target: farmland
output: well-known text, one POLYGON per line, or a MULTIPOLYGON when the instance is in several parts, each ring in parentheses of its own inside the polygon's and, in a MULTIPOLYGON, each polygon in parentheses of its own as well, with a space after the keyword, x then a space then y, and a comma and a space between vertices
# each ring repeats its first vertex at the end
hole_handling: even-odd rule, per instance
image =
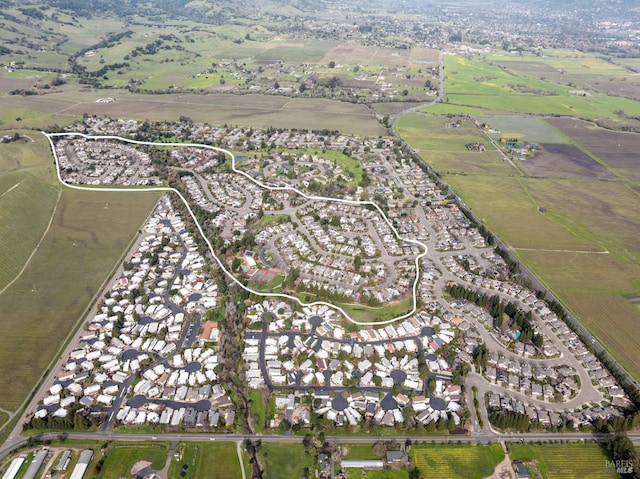
POLYGON ((481 445, 435 445, 423 446, 413 445, 411 449, 411 455, 421 478, 438 477, 469 479, 479 479, 491 475, 496 467, 504 458, 504 454, 500 445, 485 446, 481 445))
POLYGON ((447 128, 446 123, 453 120, 441 116, 410 114, 397 121, 397 132, 417 150, 422 158, 443 176, 445 181, 494 233, 502 239, 512 250, 611 352, 635 377, 640 377, 640 364, 633 353, 638 347, 633 333, 640 311, 624 298, 638 293, 640 243, 637 234, 640 224, 635 208, 638 192, 633 177, 637 169, 637 154, 632 151, 638 134, 607 131, 582 121, 551 118, 521 118, 484 116, 477 118, 491 127, 524 140, 544 142, 542 151, 518 163, 517 170, 502 162, 489 142, 469 121, 460 120, 460 128, 447 128), (466 159, 464 154, 448 154, 470 141, 485 143, 489 148, 466 159))
POLYGON ((108 92, 93 92, 75 91, 61 92, 54 97, 46 95, 34 97, 9 96, 3 98, 3 111, 0 115, 0 120, 7 126, 29 126, 40 127, 53 124, 69 124, 81 117, 84 113, 138 119, 177 121, 186 112, 193 121, 218 125, 227 124, 264 128, 271 126, 278 128, 298 128, 322 130, 329 126, 333 129, 352 134, 374 136, 385 134, 385 130, 366 106, 316 98, 292 98, 256 94, 243 96, 220 94, 199 95, 195 94, 167 95, 148 95, 120 90, 112 90, 108 92), (109 103, 96 103, 103 96, 116 96, 116 101, 109 103))
POLYGON ((17 276, 36 247, 46 230, 58 197, 58 193, 56 188, 25 172, 3 174, 0 178, 0 209, 3 213, 0 225, 0 278, 0 291, 17 276))
POLYGON ((107 277, 150 212, 158 198, 156 193, 115 193, 63 190, 49 231, 23 274, 0 297, 0 310, 14 312, 4 316, 0 328, 0 343, 2 362, 0 378, 0 408, 16 409, 34 385, 107 277))
MULTIPOLYGON (((640 111, 640 102, 628 98, 607 96, 611 93, 607 87, 611 78, 621 78, 623 74, 629 74, 626 70, 593 57, 581 56, 572 59, 563 52, 551 52, 550 56, 541 59, 526 57, 526 61, 515 56, 498 57, 486 56, 447 56, 445 61, 446 71, 445 80, 446 102, 449 108, 455 106, 477 108, 482 108, 493 113, 506 112, 543 115, 559 115, 589 117, 616 117, 616 111, 623 111, 628 115, 638 115, 640 111), (582 86, 591 90, 587 92, 578 89, 582 86), (582 75, 588 69, 588 76, 582 75)), ((637 123, 633 120, 628 120, 632 125, 637 123)))
POLYGON ((637 160, 637 150, 638 134, 621 132, 615 132, 598 127, 591 123, 579 120, 554 118, 547 121, 568 136, 604 163, 613 171, 625 179, 636 181, 640 180, 640 164, 637 160))
POLYGON ((297 479, 302 476, 303 471, 305 467, 311 467, 313 464, 313 455, 305 453, 302 444, 268 443, 263 443, 260 447, 260 461, 266 472, 265 479, 297 479))
POLYGON ((510 446, 511 452, 509 457, 513 460, 522 460, 531 472, 536 472, 544 479, 602 479, 618 477, 614 469, 606 466, 607 456, 601 447, 596 444, 585 444, 575 443, 573 444, 552 445, 514 444, 510 446))
POLYGON ((179 456, 172 458, 168 473, 168 479, 197 478, 205 477, 215 479, 237 478, 242 477, 235 443, 226 442, 206 443, 195 443, 191 442, 179 444, 174 451, 179 456), (187 473, 182 475, 183 470, 187 473))

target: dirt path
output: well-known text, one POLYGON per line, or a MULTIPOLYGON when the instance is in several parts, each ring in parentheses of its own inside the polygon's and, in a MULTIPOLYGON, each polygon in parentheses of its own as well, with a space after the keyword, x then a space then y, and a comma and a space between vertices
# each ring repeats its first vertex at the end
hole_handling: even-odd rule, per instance
POLYGON ((486 477, 485 479, 516 479, 515 473, 512 467, 510 458, 507 453, 504 460, 497 465, 492 475, 486 477))
POLYGON ((242 441, 238 441, 236 444, 238 459, 239 461, 242 474, 242 479, 246 479, 244 464, 242 457, 242 452, 241 448, 242 444, 242 441))

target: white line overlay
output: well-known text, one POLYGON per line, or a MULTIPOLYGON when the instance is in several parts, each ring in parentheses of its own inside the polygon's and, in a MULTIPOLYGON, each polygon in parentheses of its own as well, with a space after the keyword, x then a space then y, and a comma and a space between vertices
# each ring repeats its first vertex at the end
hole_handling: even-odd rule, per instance
POLYGON ((129 192, 154 191, 171 192, 176 194, 183 202, 218 265, 236 284, 249 293, 264 297, 285 298, 297 302, 300 306, 305 307, 321 305, 330 307, 338 311, 349 321, 357 325, 370 326, 389 324, 412 316, 417 310, 417 289, 420 277, 420 261, 428 252, 427 246, 420 241, 402 237, 378 205, 374 202, 343 199, 308 195, 291 186, 270 186, 258 181, 245 172, 237 169, 235 157, 230 151, 209 145, 190 143, 168 143, 139 141, 111 135, 88 135, 76 132, 56 133, 42 132, 49 141, 54 156, 59 182, 72 189, 88 191, 129 192), (295 193, 307 199, 359 206, 373 206, 381 215, 396 237, 401 241, 419 246, 424 250, 415 258, 416 276, 413 283, 412 292, 412 310, 405 314, 388 320, 367 322, 354 320, 345 310, 334 304, 322 301, 306 303, 302 301, 297 297, 281 293, 270 293, 257 291, 248 287, 239 280, 228 270, 215 252, 210 242, 184 196, 176 188, 166 187, 144 187, 126 188, 81 186, 68 183, 61 178, 60 165, 53 138, 58 137, 75 137, 82 137, 89 140, 115 140, 127 143, 150 146, 171 147, 183 147, 202 148, 220 152, 230 157, 232 161, 232 170, 236 173, 244 176, 259 187, 272 191, 286 191, 295 193))

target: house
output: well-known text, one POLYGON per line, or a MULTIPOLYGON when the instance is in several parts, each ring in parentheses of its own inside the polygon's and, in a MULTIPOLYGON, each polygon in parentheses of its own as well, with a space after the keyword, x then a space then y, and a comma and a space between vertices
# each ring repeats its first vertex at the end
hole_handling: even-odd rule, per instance
POLYGON ((210 342, 217 342, 219 330, 218 329, 218 325, 217 321, 205 321, 203 325, 203 330, 199 338, 201 343, 210 342))
POLYGON ((397 464, 401 462, 405 459, 405 455, 403 451, 387 451, 386 455, 386 459, 387 463, 393 464, 397 464))
POLYGON ((529 473, 523 462, 519 461, 514 461, 514 464, 516 468, 516 475, 518 479, 529 479, 529 473))

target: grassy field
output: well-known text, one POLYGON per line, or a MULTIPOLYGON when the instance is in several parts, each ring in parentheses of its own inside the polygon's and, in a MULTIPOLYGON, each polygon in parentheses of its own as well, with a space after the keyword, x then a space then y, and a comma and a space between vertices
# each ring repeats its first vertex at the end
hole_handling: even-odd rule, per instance
POLYGON ((607 456, 601 447, 596 444, 577 444, 547 445, 514 444, 510 446, 510 459, 523 461, 531 472, 537 471, 543 479, 602 479, 618 477, 614 469, 606 467, 607 456))
POLYGON ((256 417, 255 423, 256 431, 258 433, 263 431, 265 427, 266 412, 266 408, 261 391, 256 390, 252 390, 250 395, 251 407, 251 414, 256 417))
POLYGON ((411 455, 422 478, 439 477, 451 479, 480 479, 492 474, 495 468, 504 458, 504 454, 500 445, 485 446, 481 445, 435 445, 423 446, 413 445, 411 449, 411 455))
POLYGON ((58 197, 58 189, 25 172, 0 174, 0 209, 3 213, 0 225, 0 291, 17 276, 38 244, 46 230, 58 197))
MULTIPOLYGON (((369 307, 365 305, 360 305, 337 303, 337 305, 344 309, 354 320, 363 322, 382 321, 402 315, 410 311, 412 307, 412 298, 407 298, 409 299, 379 307, 369 307)), ((351 330, 359 327, 350 322, 345 325, 351 330)), ((308 301, 314 301, 310 297, 308 301)))
POLYGON ((113 193, 64 190, 61 197, 50 229, 26 270, 0 297, 0 310, 11 313, 4 314, 0 323, 0 355, 2 362, 0 377, 0 407, 8 409, 16 408, 35 384, 61 343, 69 333, 152 209, 159 196, 155 193, 113 193))
POLYGON ((477 120, 481 123, 485 123, 488 127, 499 131, 495 138, 504 137, 511 138, 515 137, 521 140, 536 143, 544 143, 563 144, 569 141, 567 137, 548 124, 544 119, 529 116, 525 117, 519 116, 499 116, 476 116, 477 120))
POLYGON ((0 412, 0 426, 4 425, 9 419, 9 415, 3 412, 0 412))
MULTIPOLYGON (((174 452, 181 455, 177 458, 172 458, 168 475, 168 479, 197 479, 205 477, 209 479, 233 479, 242 477, 235 443, 224 442, 206 443, 195 443, 191 442, 179 444, 174 452), (185 476, 181 475, 184 465, 188 466, 185 476)), ((244 470, 250 474, 251 470, 244 470)))
POLYGON ((395 127, 400 136, 411 138, 411 145, 421 151, 468 152, 466 144, 472 142, 486 143, 487 141, 482 131, 475 126, 470 120, 463 118, 454 119, 460 123, 460 127, 448 126, 451 120, 445 116, 435 115, 426 115, 418 113, 409 113, 401 117, 396 123, 395 127))
POLYGON ((312 467, 313 463, 313 456, 305 454, 302 444, 268 443, 263 443, 260 447, 260 460, 266 471, 265 479, 297 479, 302 477, 304 467, 312 467))
POLYGON ((346 459, 361 459, 366 460, 379 459, 373 451, 373 444, 345 444, 341 445, 342 451, 342 457, 346 459))
POLYGON ((495 112, 508 112, 532 114, 554 114, 585 117, 615 116, 615 110, 623 110, 626 114, 638 115, 640 111, 640 103, 627 98, 607 96, 608 90, 603 86, 601 90, 593 90, 585 96, 579 89, 582 83, 592 85, 598 81, 605 83, 612 77, 626 70, 593 57, 582 56, 571 59, 566 56, 540 59, 527 57, 527 64, 513 56, 501 57, 487 57, 478 55, 473 57, 457 56, 445 56, 445 79, 446 103, 456 106, 480 108, 495 112), (589 76, 585 79, 580 73, 588 70, 589 76))
POLYGON ((119 479, 123 477, 132 477, 131 471, 133 466, 140 461, 145 461, 151 463, 149 467, 155 470, 162 470, 167 462, 168 444, 154 444, 142 443, 138 444, 132 443, 121 443, 113 442, 109 447, 106 454, 104 463, 97 479, 119 479))

